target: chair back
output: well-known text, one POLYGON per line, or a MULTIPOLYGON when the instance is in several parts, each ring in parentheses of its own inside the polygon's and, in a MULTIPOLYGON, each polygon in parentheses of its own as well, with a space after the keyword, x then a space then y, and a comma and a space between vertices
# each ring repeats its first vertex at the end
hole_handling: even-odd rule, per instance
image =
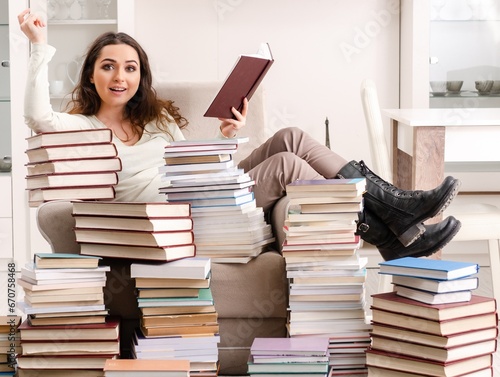
POLYGON ((393 182, 392 171, 389 150, 384 133, 384 126, 382 120, 376 87, 374 82, 370 79, 366 79, 362 82, 361 89, 361 97, 370 143, 370 153, 373 165, 373 170, 381 177, 389 182, 393 182))

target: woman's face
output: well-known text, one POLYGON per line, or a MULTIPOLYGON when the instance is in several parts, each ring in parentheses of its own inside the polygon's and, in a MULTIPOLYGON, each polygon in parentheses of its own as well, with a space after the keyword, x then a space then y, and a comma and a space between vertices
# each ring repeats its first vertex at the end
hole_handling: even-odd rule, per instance
POLYGON ((102 101, 100 106, 120 107, 124 107, 127 103, 135 94, 138 89, 140 81, 140 63, 138 55, 135 49, 126 44, 116 44, 103 47, 95 63, 91 81, 95 86, 97 92, 102 101))

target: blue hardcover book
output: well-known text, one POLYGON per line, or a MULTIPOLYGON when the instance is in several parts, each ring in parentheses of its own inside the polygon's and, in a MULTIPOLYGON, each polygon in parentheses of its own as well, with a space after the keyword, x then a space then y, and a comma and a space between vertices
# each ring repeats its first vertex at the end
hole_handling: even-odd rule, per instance
POLYGON ((439 280, 452 280, 472 275, 477 273, 479 269, 479 265, 474 263, 432 259, 409 257, 406 257, 380 263, 379 264, 380 268, 379 273, 384 274, 410 276, 434 279, 439 280))

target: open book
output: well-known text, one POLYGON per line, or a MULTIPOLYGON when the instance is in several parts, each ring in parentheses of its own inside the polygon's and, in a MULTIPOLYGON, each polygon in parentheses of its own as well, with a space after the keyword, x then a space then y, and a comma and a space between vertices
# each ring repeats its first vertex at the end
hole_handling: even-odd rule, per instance
POLYGON ((274 61, 268 43, 263 43, 256 54, 248 55, 241 55, 239 58, 206 112, 204 117, 229 118, 235 118, 230 109, 233 107, 240 111, 242 110, 244 97, 250 100, 252 96, 261 82, 274 61))

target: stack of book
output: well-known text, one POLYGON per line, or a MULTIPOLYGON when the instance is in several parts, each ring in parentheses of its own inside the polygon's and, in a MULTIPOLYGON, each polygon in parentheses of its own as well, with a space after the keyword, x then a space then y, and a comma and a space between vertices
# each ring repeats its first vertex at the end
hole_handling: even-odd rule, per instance
POLYGON ((498 325, 497 304, 495 299, 471 294, 478 284, 477 276, 478 264, 471 263, 408 257, 380 263, 380 272, 393 275, 396 291, 372 295, 372 343, 367 353, 367 363, 370 376, 398 376, 410 370, 416 376, 493 376, 492 359, 497 347, 498 325))
POLYGON ((7 316, 0 316, 0 376, 14 376, 16 371, 16 356, 21 351, 18 327, 21 322, 21 317, 13 315, 7 316))
POLYGON ((329 362, 328 351, 329 341, 328 337, 303 337, 301 338, 255 338, 250 349, 250 354, 248 362, 248 374, 251 376, 261 377, 268 376, 293 376, 298 377, 305 376, 314 377, 312 376, 326 377, 328 373, 328 368, 329 362))
POLYGON ((366 184, 364 177, 357 179, 337 179, 306 181, 295 181, 287 186, 287 194, 290 198, 290 209, 284 225, 285 237, 283 253, 286 263, 287 276, 290 282, 288 330, 290 337, 315 336, 328 336, 330 340, 330 362, 332 375, 343 375, 348 371, 354 375, 366 375, 365 352, 370 342, 370 325, 367 319, 365 307, 366 259, 359 256, 360 238, 355 235, 358 213, 363 207, 362 195, 366 184))
POLYGON ((28 264, 21 269, 21 277, 17 283, 24 288, 24 301, 19 303, 19 307, 28 316, 19 327, 22 353, 17 357, 19 377, 64 375, 85 376, 102 376, 105 359, 116 357, 119 353, 119 322, 115 319, 110 318, 104 304, 103 288, 106 281, 106 273, 110 270, 108 266, 98 266, 99 258, 69 254, 36 254, 34 262, 28 264), (84 373, 82 369, 93 371, 89 374, 84 373))
POLYGON ((245 263, 260 254, 274 240, 271 227, 265 220, 262 208, 257 207, 252 189, 255 183, 242 169, 238 169, 234 164, 233 156, 241 143, 247 142, 249 138, 237 138, 233 139, 220 139, 171 142, 165 149, 165 166, 160 168, 164 184, 159 191, 165 194, 167 202, 189 202, 192 206, 192 213, 197 250, 197 255, 210 257, 214 262, 224 262, 245 263))
POLYGON ((379 274, 392 275, 392 281, 394 288, 398 295, 419 301, 429 304, 442 304, 469 301, 472 296, 472 291, 478 287, 479 281, 477 274, 479 267, 476 263, 408 257, 406 257, 380 263, 379 274))
POLYGON ((28 144, 26 152, 28 159, 26 179, 30 206, 35 207, 46 201, 57 200, 84 200, 113 199, 115 195, 114 188, 118 181, 117 172, 121 170, 122 166, 115 146, 112 142, 112 130, 106 129, 79 130, 42 133, 26 138, 28 144))
POLYGON ((150 264, 132 263, 131 268, 131 277, 135 279, 138 298, 138 306, 142 314, 140 330, 136 333, 133 346, 133 354, 138 359, 190 359, 191 376, 216 376, 218 368, 218 344, 220 340, 219 331, 218 317, 214 304, 210 284, 211 262, 209 258, 199 257, 193 257, 171 262, 159 264, 150 264))
POLYGON ((152 203, 135 202, 75 201, 73 205, 73 216, 75 220, 75 231, 76 241, 80 244, 81 254, 104 257, 127 258, 162 261, 170 261, 194 256, 196 252, 193 231, 190 203, 166 203, 162 202, 152 203))
POLYGON ((104 369, 104 377, 154 377, 158 376, 179 377, 189 377, 189 360, 148 360, 148 361, 128 359, 117 359, 115 360, 107 360, 104 369))

